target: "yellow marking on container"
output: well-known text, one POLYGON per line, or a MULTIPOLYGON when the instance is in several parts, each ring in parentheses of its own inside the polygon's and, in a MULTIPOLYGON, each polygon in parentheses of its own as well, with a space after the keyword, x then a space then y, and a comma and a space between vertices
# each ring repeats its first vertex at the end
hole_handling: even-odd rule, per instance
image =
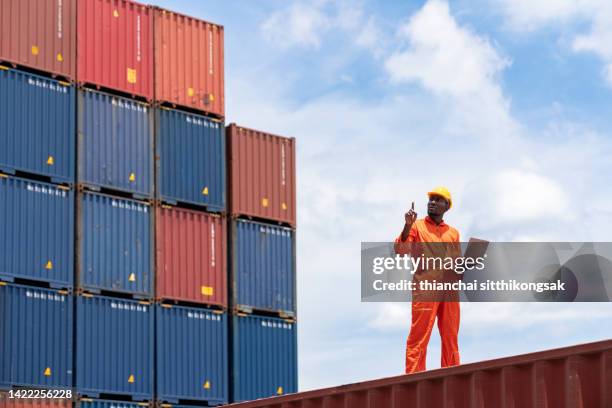
POLYGON ((0 70, 10 70, 10 68, 2 65, 0 65, 0 70))
POLYGON ((268 198, 262 198, 262 206, 264 207, 268 207, 269 203, 269 202, 268 198))
POLYGON ((5 174, 0 173, 0 178, 8 178, 9 176, 5 174))
POLYGON ((189 87, 188 87, 187 91, 187 95, 190 97, 194 96, 195 92, 193 88, 189 87))
POLYGON ((63 81, 58 81, 58 83, 62 85, 67 87, 71 85, 69 82, 63 81))
POLYGON ((148 301, 142 300, 138 302, 139 304, 146 305, 150 305, 150 302, 148 301))
POLYGON ((31 54, 35 56, 37 56, 39 54, 39 50, 38 46, 34 45, 32 45, 31 48, 31 54))
POLYGON ((5 286, 8 284, 5 282, 0 281, 0 286, 5 286))
POLYGON ((50 377, 52 374, 51 372, 51 368, 49 367, 47 367, 44 372, 44 376, 50 377))
POLYGON ((128 379, 128 383, 133 383, 135 382, 135 378, 133 374, 131 374, 128 379))
POLYGON ((282 210, 287 210, 287 205, 284 201, 281 205, 282 210))
POLYGON ((63 60, 63 57, 61 53, 58 53, 56 59, 57 57, 57 61, 59 62, 63 62, 64 58, 63 60))
POLYGON ((69 292, 66 290, 58 290, 57 293, 63 295, 68 295, 69 292))
POLYGON ((131 182, 135 182, 136 178, 135 173, 130 173, 129 177, 129 181, 131 182))
POLYGON ((283 393, 283 387, 281 386, 279 386, 276 391, 277 396, 278 395, 282 395, 283 393))
POLYGON ((209 94, 209 98, 210 102, 212 102, 216 99, 215 98, 214 94, 209 94))
POLYGON ((54 157, 52 156, 48 156, 48 158, 46 162, 47 165, 54 165, 54 157))
POLYGON ((127 82, 133 84, 135 84, 137 81, 137 69, 127 68, 127 82))
POLYGON ((207 195, 209 194, 209 190, 208 187, 204 187, 202 191, 202 195, 207 195))
POLYGON ((49 270, 53 269, 53 264, 51 260, 50 260, 46 263, 45 268, 45 269, 49 270))
POLYGON ((214 288, 213 287, 205 286, 201 286, 201 294, 205 296, 213 296, 214 292, 214 288))
POLYGON ((204 384, 203 387, 205 389, 210 389, 211 387, 210 381, 207 380, 204 384))
POLYGON ((128 281, 133 282, 137 281, 136 280, 136 275, 133 273, 131 273, 128 278, 128 281))
POLYGON ((118 10, 115 9, 113 12, 113 16, 116 18, 120 17, 119 16, 119 14, 118 10))
POLYGON ((168 304, 163 304, 162 302, 161 306, 164 308, 172 308, 172 305, 168 304))

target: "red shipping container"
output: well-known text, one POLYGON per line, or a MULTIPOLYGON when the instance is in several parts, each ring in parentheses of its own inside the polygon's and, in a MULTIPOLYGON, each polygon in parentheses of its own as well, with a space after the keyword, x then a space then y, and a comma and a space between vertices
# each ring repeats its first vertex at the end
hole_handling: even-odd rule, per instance
POLYGON ((125 0, 79 0, 78 15, 78 43, 77 78, 80 83, 94 85, 98 87, 112 89, 151 100, 153 95, 153 20, 151 7, 125 0))
POLYGON ((194 109, 212 114, 218 117, 224 117, 224 30, 222 26, 200 20, 163 9, 155 8, 155 100, 194 109))
POLYGON ((73 79, 75 75, 76 39, 76 0, 0 0, 0 60, 47 72, 68 79, 73 79))
POLYGON ((63 395, 66 398, 40 398, 42 391, 38 390, 23 390, 19 390, 20 395, 30 396, 30 398, 10 398, 10 395, 8 391, 4 391, 0 392, 0 408, 70 408, 72 405, 72 395, 69 390, 52 390, 44 391, 52 393, 52 395, 57 396, 63 395), (39 398, 33 398, 38 394, 39 398))
POLYGON ((296 227, 295 139, 278 136, 230 124, 227 129, 230 181, 229 193, 230 213, 235 216, 244 215, 262 219, 275 221, 296 227))
POLYGON ((381 408, 396 407, 433 408, 485 408, 612 408, 612 340, 599 342, 499 359, 364 382, 229 405, 236 408, 381 408))
POLYGON ((156 247, 157 255, 156 298, 176 300, 227 307, 227 244, 226 235, 227 228, 225 219, 219 215, 167 206, 161 206, 156 209, 156 247))

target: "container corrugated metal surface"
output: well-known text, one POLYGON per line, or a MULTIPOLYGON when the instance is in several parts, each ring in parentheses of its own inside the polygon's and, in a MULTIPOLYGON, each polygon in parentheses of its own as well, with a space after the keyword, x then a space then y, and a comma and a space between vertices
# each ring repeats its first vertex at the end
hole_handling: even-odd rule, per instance
POLYGON ((161 199, 170 203, 175 203, 179 202, 205 206, 211 211, 224 211, 226 207, 226 171, 225 140, 223 128, 223 124, 200 115, 194 115, 175 110, 165 109, 158 109, 156 113, 157 185, 157 193, 161 199))
POLYGON ((76 390, 83 395, 95 397, 102 393, 127 395, 136 400, 147 400, 153 397, 153 353, 154 319, 152 306, 148 303, 100 296, 77 296, 76 354, 76 390))
POLYGON ((296 196, 295 139, 282 137, 230 124, 227 129, 229 160, 228 166, 230 174, 230 214, 235 215, 246 215, 286 223, 294 227, 296 226, 296 196))
POLYGON ((222 26, 217 25, 165 10, 155 8, 155 96, 156 100, 162 101, 204 111, 222 117, 224 116, 224 31, 222 26))
POLYGON ((156 310, 156 334, 157 382, 156 395, 159 400, 169 402, 178 402, 182 400, 193 400, 206 401, 208 405, 219 405, 228 402, 228 324, 226 314, 205 309, 177 306, 157 305, 156 310))
MULTIPOLYGON (((67 398, 10 398, 9 392, 0 391, 0 408, 71 408, 72 404, 71 399, 67 398)), ((60 392, 59 390, 55 390, 56 392, 60 392)))
POLYGON ((129 192, 141 197, 152 197, 154 180, 153 175, 153 112, 148 104, 89 90, 79 91, 79 133, 78 137, 79 149, 79 182, 90 186, 114 189, 129 192))
POLYGON ((77 0, 1 0, 0 5, 0 61, 7 61, 70 78, 74 78, 76 54, 76 6, 77 0))
POLYGON ((79 0, 77 24, 78 30, 78 47, 77 76, 80 83, 92 84, 143 97, 151 101, 153 95, 153 21, 151 8, 135 2, 123 0, 79 0))
POLYGON ((248 315, 244 316, 239 315, 233 317, 231 362, 232 366, 232 402, 238 402, 297 392, 298 379, 297 356, 297 328, 296 323, 282 319, 248 315))
POLYGON ((65 292, 10 284, 0 284, 0 291, 0 366, 0 386, 22 386, 52 388, 67 388, 72 386, 73 301, 65 292))
POLYGON ((75 408, 134 408, 149 407, 149 403, 139 402, 129 402, 112 400, 92 399, 83 399, 76 401, 75 408))
POLYGON ((362 408, 373 407, 458 408, 491 407, 539 408, 546 407, 585 408, 589 407, 606 408, 612 406, 612 340, 599 342, 463 365, 453 367, 318 390, 281 397, 233 405, 242 408, 286 407, 299 408, 332 408, 341 407, 362 408))
POLYGON ((0 70, 0 167, 10 172, 17 170, 51 177, 54 181, 70 183, 74 182, 75 150, 75 88, 64 83, 13 69, 9 70, 0 70))
POLYGON ((69 288, 73 287, 74 237, 74 192, 51 184, 10 177, 0 177, 0 277, 11 280, 17 278, 47 282, 55 286, 69 288))
POLYGON ((162 206, 156 209, 156 241, 157 261, 156 276, 156 298, 161 299, 172 299, 227 307, 227 236, 226 232, 227 226, 225 218, 216 215, 173 207, 162 206))
POLYGON ((105 290, 128 293, 148 297, 152 295, 153 266, 152 259, 152 213, 149 205, 139 201, 117 198, 102 194, 85 192, 79 195, 80 216, 79 223, 78 286, 93 291, 105 290))
POLYGON ((231 291, 231 306, 236 309, 248 309, 279 312, 284 315, 294 315, 296 307, 296 285, 294 232, 289 228, 242 220, 233 220, 232 224, 231 275, 230 287, 231 291))

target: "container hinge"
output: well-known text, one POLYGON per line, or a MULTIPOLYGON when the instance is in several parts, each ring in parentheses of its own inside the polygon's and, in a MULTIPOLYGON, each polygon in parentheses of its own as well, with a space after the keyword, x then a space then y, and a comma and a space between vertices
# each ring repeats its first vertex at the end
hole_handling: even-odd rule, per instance
POLYGON ((139 304, 146 305, 150 305, 151 303, 150 301, 142 300, 138 302, 139 304))

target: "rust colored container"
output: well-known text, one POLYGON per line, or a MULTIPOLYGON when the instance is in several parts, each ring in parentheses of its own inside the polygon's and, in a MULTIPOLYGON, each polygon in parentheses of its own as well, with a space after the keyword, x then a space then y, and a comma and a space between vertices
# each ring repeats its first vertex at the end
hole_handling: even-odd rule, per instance
POLYGON ((158 299, 167 299, 227 307, 227 245, 226 232, 227 228, 225 218, 218 215, 172 207, 163 206, 157 208, 156 213, 157 288, 156 295, 158 299))
POLYGON ((75 78, 76 44, 76 0, 0 0, 0 60, 46 72, 69 79, 75 78))
POLYGON ((387 408, 391 407, 442 408, 450 407, 457 408, 491 407, 520 408, 612 408, 612 340, 599 342, 476 363, 409 375, 405 375, 360 383, 231 405, 233 407, 250 408, 277 407, 298 408, 387 408))
POLYGON ((153 27, 152 9, 148 6, 125 0, 79 0, 78 13, 78 39, 77 78, 80 83, 111 89, 150 100, 153 95, 153 27))
POLYGON ((32 390, 19 390, 20 395, 30 396, 30 398, 10 398, 10 395, 8 391, 0 391, 0 408, 70 408, 72 405, 72 392, 68 390, 49 390, 44 392, 50 392, 52 396, 63 396, 66 398, 33 398, 36 394, 41 395, 42 391, 32 390))
POLYGON ((230 188, 230 213, 235 216, 247 215, 258 219, 276 221, 296 227, 295 139, 277 136, 231 124, 227 128, 227 146, 229 154, 230 188))
POLYGON ((218 117, 224 117, 224 31, 222 26, 200 20, 156 7, 154 28, 155 32, 155 99, 162 102, 194 109, 212 114, 218 117))

